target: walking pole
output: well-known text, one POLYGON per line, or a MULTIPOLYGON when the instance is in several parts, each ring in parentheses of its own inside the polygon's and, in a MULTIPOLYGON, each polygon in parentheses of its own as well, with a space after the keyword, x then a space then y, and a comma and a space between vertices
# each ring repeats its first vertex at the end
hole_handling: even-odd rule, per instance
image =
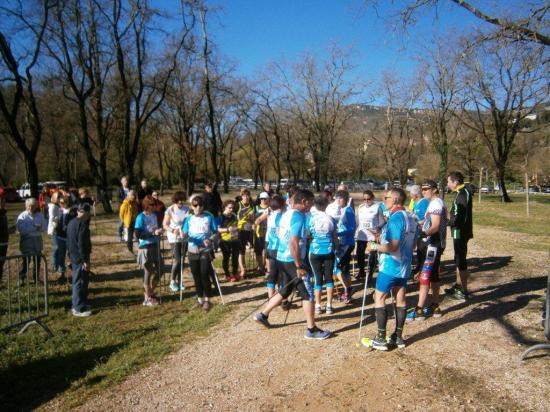
POLYGON ((287 311, 286 312, 284 321, 283 326, 285 326, 287 322, 288 316, 292 306, 293 301, 296 291, 296 289, 295 288, 291 296, 291 298, 289 304, 289 310, 287 311))
POLYGON ((364 288, 363 294, 361 312, 359 330, 359 334, 358 338, 359 344, 361 341, 362 331, 362 327, 364 315, 364 311, 367 293, 367 288, 370 272, 366 274, 364 288))
POLYGON ((216 282, 220 294, 221 302, 222 300, 222 305, 226 305, 225 304, 221 288, 217 273, 217 272, 211 259, 211 264, 216 282))
POLYGON ((183 246, 184 244, 182 240, 179 247, 181 248, 180 255, 180 286, 179 290, 180 294, 180 302, 182 302, 183 298, 183 291, 184 287, 183 282, 183 274, 184 254, 184 248, 183 246))

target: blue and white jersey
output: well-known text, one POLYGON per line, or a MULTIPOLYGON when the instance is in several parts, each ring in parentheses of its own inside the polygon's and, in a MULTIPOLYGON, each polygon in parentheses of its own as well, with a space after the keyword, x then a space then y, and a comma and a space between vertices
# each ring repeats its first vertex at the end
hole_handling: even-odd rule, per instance
POLYGON ((306 225, 307 231, 311 240, 308 253, 316 255, 325 255, 333 252, 333 238, 335 227, 334 223, 331 217, 324 212, 320 211, 317 211, 313 214, 309 214, 306 220, 306 225))
POLYGON ((292 237, 301 237, 304 229, 304 215, 295 209, 289 209, 282 214, 279 225, 278 234, 278 239, 277 260, 283 262, 293 262, 294 260, 290 252, 290 241, 292 237))
POLYGON ((413 209, 413 213, 416 218, 418 221, 422 221, 425 219, 425 215, 427 210, 430 203, 429 199, 423 198, 416 202, 415 203, 413 209))
POLYGON ((413 251, 417 235, 417 225, 415 220, 412 215, 400 209, 391 215, 386 226, 382 229, 381 238, 381 244, 387 244, 393 240, 399 240, 399 250, 391 253, 380 253, 380 273, 390 276, 395 277, 408 279, 411 274, 411 267, 413 251))
POLYGON ((182 229, 183 233, 188 236, 188 250, 192 253, 198 253, 204 246, 204 241, 211 238, 215 234, 217 233, 217 225, 212 214, 208 213, 202 213, 199 215, 188 215, 183 224, 182 229))
POLYGON ((157 215, 154 213, 146 214, 142 212, 137 216, 134 227, 135 231, 140 231, 145 233, 143 234, 150 234, 151 236, 145 239, 139 238, 139 248, 143 248, 149 245, 158 243, 159 237, 153 235, 154 231, 159 228, 158 223, 157 215))
POLYGON ((281 218, 282 214, 281 210, 277 210, 270 213, 267 220, 266 245, 266 250, 276 251, 278 247, 278 238, 277 233, 281 218))
POLYGON ((351 246, 355 244, 355 240, 354 237, 356 229, 356 223, 355 214, 353 210, 350 206, 346 206, 348 207, 343 208, 340 218, 337 222, 336 228, 336 232, 340 245, 351 246))

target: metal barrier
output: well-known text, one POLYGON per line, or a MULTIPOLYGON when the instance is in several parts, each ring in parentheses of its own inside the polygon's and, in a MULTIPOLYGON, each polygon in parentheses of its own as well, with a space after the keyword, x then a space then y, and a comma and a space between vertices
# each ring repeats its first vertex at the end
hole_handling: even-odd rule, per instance
MULTIPOLYGON (((546 296, 545 319, 545 323, 544 325, 545 329, 545 335, 546 339, 550 342, 550 266, 549 269, 547 287, 546 296)), ((541 344, 537 344, 529 348, 521 355, 520 359, 524 361, 528 354, 534 351, 539 350, 545 349, 550 350, 550 343, 543 343, 541 344)))
POLYGON ((50 337, 54 335, 43 321, 48 315, 48 264, 43 254, 38 255, 17 255, 0 257, 0 264, 3 264, 3 280, 0 286, 0 331, 5 332, 14 328, 21 327, 19 334, 25 332, 30 326, 35 324, 43 328, 50 337), (39 278, 42 269, 42 279, 39 278))

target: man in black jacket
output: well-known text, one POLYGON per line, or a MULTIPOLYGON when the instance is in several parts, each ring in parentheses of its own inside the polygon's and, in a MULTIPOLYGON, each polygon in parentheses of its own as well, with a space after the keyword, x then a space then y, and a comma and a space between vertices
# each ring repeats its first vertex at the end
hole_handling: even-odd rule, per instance
POLYGON ((202 195, 204 202, 204 210, 210 212, 214 217, 217 224, 219 224, 222 211, 222 202, 221 197, 217 189, 213 184, 209 182, 205 184, 204 189, 205 189, 202 195))
POLYGON ((451 228, 451 235, 453 242, 455 256, 456 272, 456 283, 450 288, 445 290, 450 297, 457 300, 465 300, 468 298, 467 285, 468 280, 467 261, 467 243, 473 237, 472 198, 471 194, 464 184, 464 178, 461 173, 456 171, 450 173, 447 180, 448 186, 455 194, 450 211, 449 225, 451 228))
POLYGON ((72 269, 72 315, 79 317, 86 317, 91 315, 91 310, 88 301, 88 290, 90 263, 91 245, 91 239, 88 221, 90 219, 91 209, 90 204, 83 203, 78 206, 76 218, 71 220, 67 227, 67 247, 72 269))

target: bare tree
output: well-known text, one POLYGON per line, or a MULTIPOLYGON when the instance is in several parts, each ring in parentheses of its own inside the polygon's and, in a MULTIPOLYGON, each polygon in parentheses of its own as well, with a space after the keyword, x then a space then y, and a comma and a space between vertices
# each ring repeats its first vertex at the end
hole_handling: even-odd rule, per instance
POLYGON ((422 93, 422 89, 418 83, 408 84, 404 81, 398 79, 396 75, 390 72, 386 72, 383 77, 381 94, 383 103, 385 107, 385 115, 381 118, 376 119, 372 128, 372 140, 374 148, 378 149, 383 161, 386 178, 391 182, 398 179, 402 184, 406 184, 409 169, 415 164, 414 151, 415 146, 424 136, 424 125, 415 114, 416 108, 422 93))
POLYGON ((485 43, 480 47, 471 50, 464 60, 465 104, 460 116, 465 125, 480 135, 492 158, 497 174, 503 202, 510 202, 506 187, 506 178, 507 164, 514 146, 514 141, 519 133, 532 132, 523 127, 524 121, 548 98, 550 91, 547 72, 541 62, 543 54, 521 44, 508 42, 501 39, 492 43, 485 43))
POLYGON ((288 95, 289 109, 293 117, 299 122, 300 126, 293 129, 300 134, 300 139, 306 142, 307 149, 311 156, 313 164, 312 176, 318 191, 328 180, 329 163, 333 145, 338 136, 351 116, 351 112, 347 107, 352 96, 360 92, 360 86, 353 87, 346 77, 352 68, 344 52, 334 46, 330 51, 329 58, 323 62, 319 62, 314 56, 307 54, 294 66, 293 77, 288 76, 280 65, 279 72, 283 86, 288 95))
POLYGON ((40 110, 37 99, 37 93, 34 76, 44 43, 46 30, 52 5, 52 1, 42 1, 37 10, 24 7, 23 3, 19 1, 12 8, 6 7, 0 8, 5 20, 13 20, 18 27, 11 35, 4 30, 0 30, 0 54, 2 58, 0 69, 1 76, 0 83, 0 111, 5 121, 8 131, 7 135, 15 144, 24 157, 27 177, 31 187, 31 195, 37 198, 39 177, 37 163, 37 154, 42 138, 43 130, 40 110), (14 50, 15 38, 24 36, 29 49, 23 48, 19 50, 14 50))
MULTIPOLYGON (((464 0, 449 0, 445 2, 438 0, 407 0, 400 1, 397 11, 390 16, 396 26, 401 26, 405 28, 416 23, 418 14, 425 10, 437 7, 443 3, 453 4, 463 9, 481 21, 495 27, 497 31, 483 37, 490 39, 497 37, 505 37, 511 39, 529 42, 546 46, 550 46, 550 4, 547 0, 527 1, 518 2, 515 6, 507 9, 498 2, 487 4, 485 10, 468 1, 464 0)), ((376 0, 365 0, 365 4, 377 8, 380 2, 376 0)))

